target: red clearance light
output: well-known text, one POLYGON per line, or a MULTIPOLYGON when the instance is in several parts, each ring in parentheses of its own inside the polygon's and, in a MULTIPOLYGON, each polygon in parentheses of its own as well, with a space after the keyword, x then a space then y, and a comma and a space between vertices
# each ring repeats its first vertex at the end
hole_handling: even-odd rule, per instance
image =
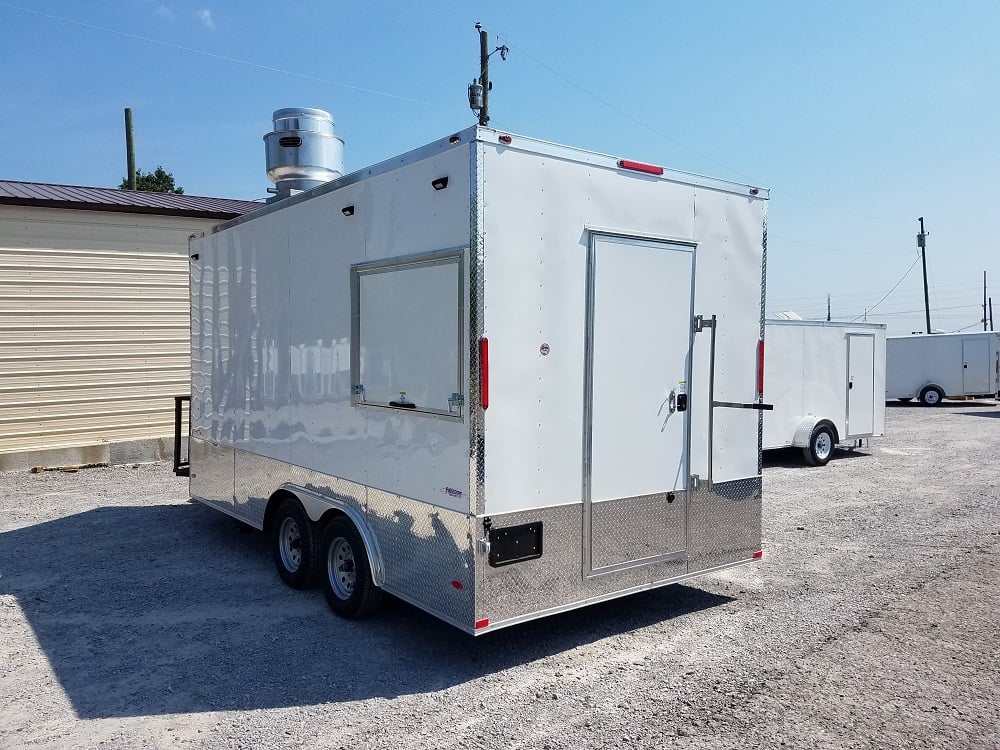
POLYGON ((500 134, 499 137, 499 141, 506 144, 510 144, 512 141, 512 137, 507 134, 500 134))
POLYGON ((462 138, 457 134, 453 134, 455 135, 450 136, 449 141, 452 144, 456 144, 460 142, 462 138))
POLYGON ((664 169, 658 166, 639 162, 622 159, 618 161, 618 166, 623 169, 627 169, 655 175, 663 175, 664 169))
POLYGON ((464 590, 464 586, 461 582, 456 580, 452 580, 450 583, 453 588, 460 591, 464 590))
POLYGON ((760 550, 755 552, 752 554, 753 559, 761 559, 763 555, 763 551, 760 550))
POLYGON ((749 190, 750 195, 751 195, 755 196, 759 194, 759 188, 753 187, 749 190))
POLYGON ((483 619, 477 620, 474 627, 478 630, 487 627, 491 621, 487 618, 483 619))
POLYGON ((480 339, 480 380, 481 402, 482 409, 485 410, 489 407, 489 358, 488 339, 484 337, 480 339))
POLYGON ((759 396, 762 396, 764 392, 764 340, 759 338, 757 349, 757 392, 759 396))

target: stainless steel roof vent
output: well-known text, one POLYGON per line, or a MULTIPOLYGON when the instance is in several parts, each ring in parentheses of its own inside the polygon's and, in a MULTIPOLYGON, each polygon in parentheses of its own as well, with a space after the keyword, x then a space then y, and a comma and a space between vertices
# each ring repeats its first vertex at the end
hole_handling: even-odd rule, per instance
POLYGON ((343 158, 344 141, 335 135, 333 117, 326 111, 313 108, 286 108, 277 110, 273 114, 274 131, 264 136, 266 155, 267 176, 277 186, 267 191, 276 194, 269 201, 276 201, 302 191, 307 190, 342 176, 344 167, 343 158))

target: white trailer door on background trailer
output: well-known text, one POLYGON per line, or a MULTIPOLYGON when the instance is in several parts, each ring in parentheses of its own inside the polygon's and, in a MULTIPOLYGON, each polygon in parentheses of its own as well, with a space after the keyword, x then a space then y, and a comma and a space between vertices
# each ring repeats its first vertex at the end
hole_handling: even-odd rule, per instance
POLYGON ((991 383, 990 343, 985 336, 964 339, 962 343, 963 363, 963 393, 970 395, 983 395, 991 393, 993 389, 991 383))
POLYGON ((584 490, 585 575, 605 573, 683 556, 686 546, 686 499, 689 435, 686 387, 690 365, 694 248, 670 243, 593 234, 588 261, 587 359, 586 374, 584 490))
POLYGON ((874 394, 875 344, 875 336, 866 334, 848 334, 848 374, 847 417, 846 422, 848 435, 868 435, 874 432, 874 398, 882 395, 874 394))

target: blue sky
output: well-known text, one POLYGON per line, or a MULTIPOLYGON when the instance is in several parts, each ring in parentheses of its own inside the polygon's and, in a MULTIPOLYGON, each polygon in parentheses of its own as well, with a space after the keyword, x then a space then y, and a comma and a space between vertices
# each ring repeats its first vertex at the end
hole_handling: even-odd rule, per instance
POLYGON ((983 271, 1000 291, 1000 262, 996 178, 1000 170, 1000 3, 990 2, 678 2, 412 2, 112 0, 0 0, 4 79, 0 110, 0 179, 117 187, 125 172, 123 108, 134 112, 138 166, 145 171, 162 164, 190 194, 252 199, 266 196, 262 136, 270 129, 272 110, 292 106, 315 106, 333 113, 349 172, 409 150, 473 123, 465 88, 478 71, 477 20, 489 30, 491 46, 509 45, 508 60, 492 59, 491 123, 500 128, 565 144, 771 188, 767 311, 792 309, 809 318, 824 316, 829 292, 835 319, 863 317, 888 324, 890 334, 924 329, 922 282, 915 241, 921 215, 927 227, 932 326, 943 330, 980 329, 983 271))

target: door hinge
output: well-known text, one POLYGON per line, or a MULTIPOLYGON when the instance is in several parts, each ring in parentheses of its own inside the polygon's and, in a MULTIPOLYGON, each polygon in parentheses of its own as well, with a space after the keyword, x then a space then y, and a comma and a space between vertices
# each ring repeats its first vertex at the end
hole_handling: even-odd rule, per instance
POLYGON ((701 315, 696 315, 693 320, 693 331, 696 333, 700 333, 706 328, 714 328, 716 323, 715 315, 708 319, 701 315))
POLYGON ((480 551, 483 555, 489 555, 491 548, 490 537, 490 533, 492 526, 492 522, 491 517, 485 517, 483 520, 483 537, 478 540, 480 551))

